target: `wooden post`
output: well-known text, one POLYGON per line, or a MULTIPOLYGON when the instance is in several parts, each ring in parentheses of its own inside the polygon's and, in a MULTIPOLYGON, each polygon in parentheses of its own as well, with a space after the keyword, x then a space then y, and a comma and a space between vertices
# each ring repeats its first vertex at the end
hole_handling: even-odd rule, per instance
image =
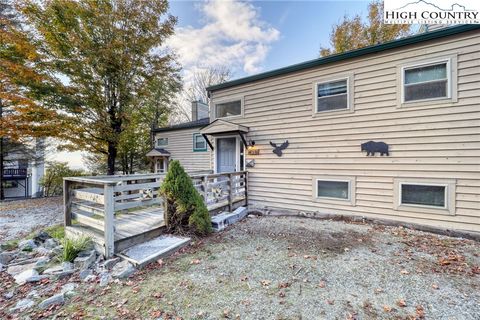
POLYGON ((208 187, 208 180, 207 176, 202 176, 201 180, 202 184, 203 192, 203 197, 205 205, 207 205, 208 195, 208 191, 207 193, 208 187))
POLYGON ((249 207, 248 206, 248 191, 247 193, 248 187, 248 181, 247 177, 248 173, 246 170, 244 173, 244 188, 245 192, 244 190, 245 195, 244 193, 245 201, 245 206, 249 207))
POLYGON ((64 226, 71 226, 71 201, 72 203, 71 190, 72 182, 65 179, 63 181, 63 189, 64 209, 64 226))
POLYGON ((111 258, 114 253, 114 184, 105 184, 104 187, 104 231, 105 251, 105 255, 106 259, 111 258))
POLYGON ((230 172, 228 175, 228 187, 229 191, 228 196, 228 202, 229 212, 231 212, 233 207, 233 190, 232 175, 230 172))

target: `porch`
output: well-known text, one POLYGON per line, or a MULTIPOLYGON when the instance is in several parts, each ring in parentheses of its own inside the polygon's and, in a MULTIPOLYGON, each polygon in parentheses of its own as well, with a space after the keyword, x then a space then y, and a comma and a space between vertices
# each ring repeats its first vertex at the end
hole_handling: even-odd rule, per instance
MULTIPOLYGON (((74 236, 88 236, 92 238, 98 251, 104 254, 107 258, 134 245, 147 241, 164 233, 166 228, 164 218, 163 199, 158 192, 166 174, 139 174, 135 175, 73 177, 64 179, 64 222, 67 235, 74 236)), ((215 174, 190 174, 194 185, 202 196, 209 211, 212 215, 224 210, 230 211, 247 203, 247 175, 246 171, 215 174)))

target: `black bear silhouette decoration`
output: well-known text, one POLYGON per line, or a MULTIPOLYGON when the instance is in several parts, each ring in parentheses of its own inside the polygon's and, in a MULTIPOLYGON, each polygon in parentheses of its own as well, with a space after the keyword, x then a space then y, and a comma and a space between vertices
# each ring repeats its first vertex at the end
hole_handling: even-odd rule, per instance
POLYGON ((282 155, 282 150, 286 149, 289 145, 289 143, 287 139, 286 141, 279 146, 276 144, 270 141, 270 145, 274 148, 272 152, 276 154, 279 157, 283 156, 282 155))
POLYGON ((367 152, 367 156, 371 155, 374 156, 376 152, 379 152, 382 157, 384 155, 389 156, 389 147, 386 143, 382 142, 368 141, 368 142, 361 144, 361 151, 365 151, 367 152))

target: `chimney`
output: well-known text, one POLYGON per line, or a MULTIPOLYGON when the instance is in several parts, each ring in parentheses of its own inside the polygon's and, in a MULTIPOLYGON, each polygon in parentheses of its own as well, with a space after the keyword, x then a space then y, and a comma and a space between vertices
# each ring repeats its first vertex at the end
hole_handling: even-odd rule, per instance
POLYGON ((192 121, 200 120, 209 117, 209 109, 208 105, 201 101, 193 101, 192 104, 192 121))

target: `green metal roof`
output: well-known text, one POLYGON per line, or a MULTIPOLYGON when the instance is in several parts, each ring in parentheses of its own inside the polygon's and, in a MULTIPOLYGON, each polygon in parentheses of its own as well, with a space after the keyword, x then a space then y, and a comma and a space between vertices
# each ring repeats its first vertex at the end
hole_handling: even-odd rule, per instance
POLYGON ((430 32, 427 32, 412 36, 395 40, 350 51, 344 53, 336 54, 304 62, 246 77, 219 84, 205 88, 210 92, 256 81, 265 79, 285 74, 303 70, 319 66, 330 63, 341 61, 366 55, 392 49, 427 41, 449 36, 461 33, 480 29, 480 24, 468 24, 445 28, 430 32))

